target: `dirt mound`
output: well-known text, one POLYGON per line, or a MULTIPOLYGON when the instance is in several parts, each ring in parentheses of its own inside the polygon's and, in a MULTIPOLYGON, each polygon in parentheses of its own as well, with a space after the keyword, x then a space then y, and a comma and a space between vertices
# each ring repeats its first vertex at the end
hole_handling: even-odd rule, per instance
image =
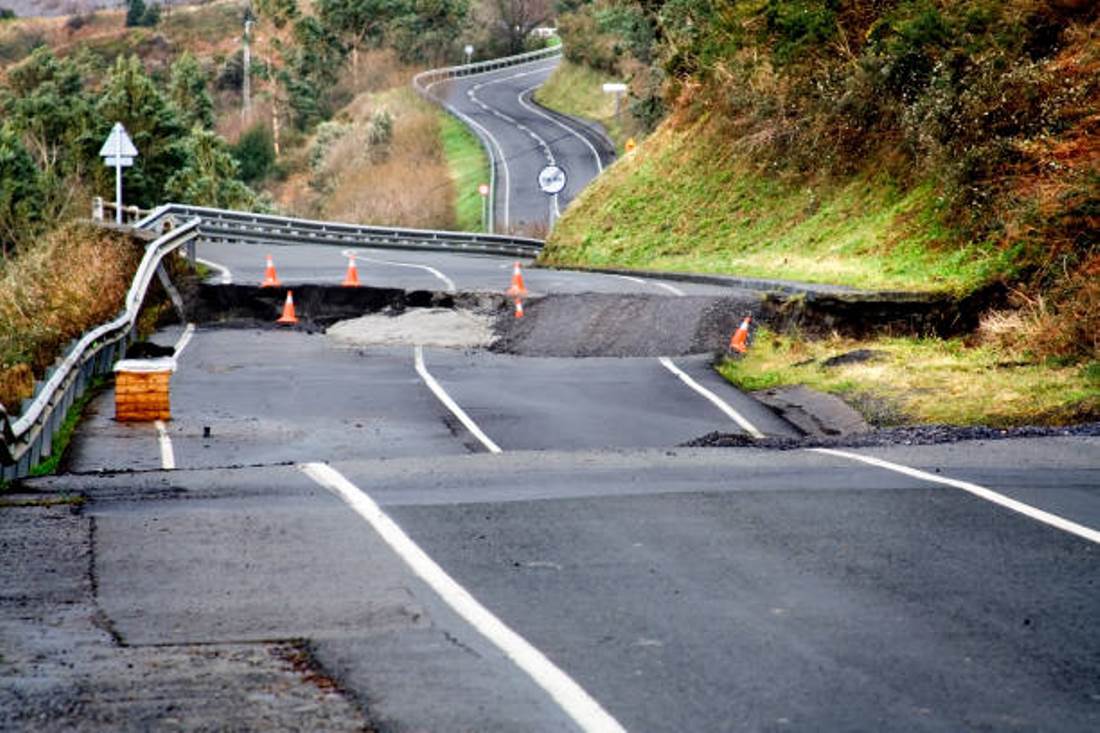
POLYGON ((760 301, 754 294, 730 297, 691 296, 674 298, 655 295, 582 294, 578 295, 555 295, 533 300, 526 304, 524 319, 516 319, 509 314, 497 320, 499 338, 493 351, 530 356, 582 357, 593 356, 645 357, 686 355, 724 350, 732 334, 746 314, 758 312, 760 301))
POLYGON ((394 313, 371 314, 355 319, 337 322, 328 329, 326 334, 340 342, 356 346, 367 345, 397 345, 416 344, 426 346, 457 348, 478 348, 490 345, 493 338, 492 317, 467 310, 436 308, 423 308, 394 313))

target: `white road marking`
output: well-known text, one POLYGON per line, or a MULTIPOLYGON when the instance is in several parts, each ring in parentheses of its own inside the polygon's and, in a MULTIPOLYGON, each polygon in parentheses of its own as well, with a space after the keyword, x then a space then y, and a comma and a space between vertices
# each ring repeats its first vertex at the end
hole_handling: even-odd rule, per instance
POLYGON ((845 458, 899 473, 928 482, 940 484, 960 489, 980 498, 1026 516, 1030 518, 1100 545, 1100 532, 1062 517, 1031 506, 976 484, 933 474, 914 468, 873 457, 850 452, 825 448, 806 449, 813 452, 845 458))
POLYGON ((309 477, 338 496, 363 518, 418 577, 436 593, 462 618, 520 668, 562 708, 582 730, 593 733, 625 733, 625 729, 594 699, 570 677, 537 649, 498 618, 449 575, 429 556, 364 492, 336 470, 326 464, 312 463, 298 466, 309 477))
POLYGON ((387 260, 369 257, 349 249, 342 252, 343 256, 367 262, 373 262, 377 264, 420 269, 428 272, 443 282, 447 292, 452 293, 458 292, 456 286, 451 279, 435 268, 425 265, 387 260))
POLYGON ((633 276, 621 275, 613 275, 611 276, 630 281, 642 285, 653 285, 664 289, 679 297, 686 297, 686 292, 666 283, 654 280, 647 280, 633 276))
MULTIPOLYGON (((495 146, 502 169, 504 181, 504 226, 506 230, 510 228, 510 170, 501 145, 488 129, 460 111, 449 106, 452 113, 481 134, 483 139, 489 141, 490 153, 495 146)), ((451 81, 450 79, 442 79, 426 86, 425 91, 430 92, 431 88, 438 84, 451 81)), ((485 110, 486 106, 479 101, 471 93, 471 89, 466 93, 485 110)), ((494 230, 491 216, 489 230, 491 234, 494 230)))
POLYGON ((480 428, 468 415, 450 396, 427 370, 424 360, 422 346, 418 345, 415 348, 415 367, 417 372, 428 387, 448 409, 490 452, 498 454, 503 452, 501 448, 484 433, 480 428))
POLYGON ((160 449, 162 470, 174 470, 176 466, 173 448, 170 438, 168 435, 166 425, 163 420, 156 420, 154 424, 157 429, 160 449))
POLYGON ((221 274, 221 284, 225 285, 229 285, 233 283, 233 279, 231 271, 226 267, 220 264, 204 258, 196 257, 196 261, 212 269, 219 271, 221 274))
POLYGON ((520 94, 518 100, 521 105, 530 112, 538 116, 543 118, 568 132, 582 141, 592 153, 596 161, 598 172, 602 173, 604 169, 599 153, 588 139, 571 127, 543 112, 533 105, 530 105, 524 101, 523 96, 528 95, 538 86, 529 88, 520 94))
POLYGON ((668 357, 659 357, 660 363, 688 386, 713 404, 740 426, 743 430, 756 439, 762 439, 767 437, 747 419, 713 392, 704 387, 678 367, 668 357))
POLYGON ((195 331, 195 325, 192 323, 188 323, 185 327, 180 337, 174 346, 175 356, 177 359, 190 342, 195 331))

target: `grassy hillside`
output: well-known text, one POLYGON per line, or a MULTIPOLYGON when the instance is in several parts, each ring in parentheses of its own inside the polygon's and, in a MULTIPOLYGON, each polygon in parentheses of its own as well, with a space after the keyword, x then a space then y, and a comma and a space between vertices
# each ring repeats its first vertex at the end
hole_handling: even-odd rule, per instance
POLYGON ((990 243, 958 243, 938 219, 936 190, 929 182, 904 187, 886 171, 870 169, 842 179, 817 180, 779 176, 760 171, 713 117, 680 122, 671 119, 640 147, 609 170, 577 200, 555 228, 542 258, 548 263, 615 266, 695 272, 710 272, 847 285, 866 288, 967 291, 1011 270, 1011 254, 990 243))

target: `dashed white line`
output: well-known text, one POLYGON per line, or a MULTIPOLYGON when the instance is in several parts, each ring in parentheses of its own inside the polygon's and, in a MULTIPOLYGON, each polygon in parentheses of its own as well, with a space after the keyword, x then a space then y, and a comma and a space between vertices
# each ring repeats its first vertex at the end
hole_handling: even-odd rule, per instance
POLYGON ((1028 517, 1095 543, 1100 544, 1100 531, 1088 527, 1021 502, 989 489, 973 483, 936 475, 900 464, 873 457, 845 451, 825 448, 811 448, 811 452, 835 456, 875 466, 925 481, 958 488, 980 498, 1028 517))
POLYGON ((171 441, 168 435, 165 422, 161 420, 156 420, 154 424, 158 433, 158 437, 161 457, 161 466, 163 470, 174 470, 176 467, 174 453, 171 441))
POLYGON ((448 409, 486 448, 491 453, 499 454, 503 452, 501 448, 483 432, 480 428, 458 404, 450 396, 427 370, 423 355, 423 347, 419 345, 415 347, 415 367, 417 372, 428 387, 448 409))
POLYGON ((300 470, 323 487, 333 492, 369 523, 374 530, 421 580, 443 599, 458 615, 518 666, 568 714, 583 731, 594 733, 625 733, 624 728, 593 698, 568 675, 526 640, 509 627, 478 601, 462 586, 450 576, 405 533, 367 494, 332 467, 319 463, 300 465, 300 470))
POLYGON ((731 406, 714 393, 704 387, 678 367, 668 357, 659 357, 660 363, 688 386, 713 404, 740 426, 743 430, 756 439, 762 439, 767 437, 747 419, 731 406))
POLYGON ((436 268, 424 265, 387 260, 380 259, 366 256, 358 253, 354 250, 343 250, 343 256, 367 262, 373 262, 377 264, 420 269, 428 272, 443 282, 447 292, 452 293, 458 292, 455 283, 448 277, 436 268))
POLYGON ((601 174, 604 169, 600 155, 590 141, 574 129, 555 118, 543 112, 536 107, 527 103, 523 99, 524 95, 529 95, 537 86, 526 89, 519 95, 518 100, 521 105, 530 112, 541 117, 572 134, 584 143, 592 153, 596 161, 597 169, 601 174))

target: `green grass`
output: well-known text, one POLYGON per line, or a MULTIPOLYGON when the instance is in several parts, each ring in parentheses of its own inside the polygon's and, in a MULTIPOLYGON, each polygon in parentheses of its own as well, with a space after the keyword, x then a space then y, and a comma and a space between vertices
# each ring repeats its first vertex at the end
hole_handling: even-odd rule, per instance
POLYGON ((1100 419, 1100 370, 1095 363, 1083 366, 1020 362, 1016 355, 991 346, 968 346, 958 339, 881 338, 862 341, 837 338, 807 341, 758 329, 747 356, 728 360, 719 366, 719 372, 739 388, 752 391, 799 384, 842 397, 861 410, 873 425, 920 423, 1006 427, 1034 424, 1065 424, 1100 419), (881 352, 880 357, 866 362, 830 367, 821 365, 826 359, 856 349, 871 349, 881 352))
POLYGON ((547 264, 626 267, 714 273, 848 285, 862 288, 965 292, 1011 271, 1013 254, 982 243, 959 244, 939 223, 937 192, 928 184, 903 189, 884 172, 867 172, 842 180, 807 185, 754 169, 750 150, 741 149, 702 121, 678 129, 667 123, 632 155, 621 160, 585 191, 556 226, 542 258, 547 264))
POLYGON ((480 184, 489 183, 490 175, 488 160, 478 139, 460 122, 449 114, 441 112, 441 136, 448 165, 455 192, 454 204, 456 223, 460 231, 483 231, 483 199, 477 190, 480 184))
POLYGON ((638 134, 628 113, 624 109, 620 118, 616 118, 614 95, 606 94, 602 91, 602 85, 607 82, 623 81, 585 66, 562 61, 546 83, 535 92, 535 99, 542 105, 560 112, 599 122, 615 144, 617 150, 622 153, 627 138, 638 134))
POLYGON ((86 389, 84 394, 73 402, 58 433, 53 439, 51 456, 33 467, 30 472, 30 477, 37 477, 55 474, 85 408, 111 381, 108 377, 97 377, 90 382, 86 389))

